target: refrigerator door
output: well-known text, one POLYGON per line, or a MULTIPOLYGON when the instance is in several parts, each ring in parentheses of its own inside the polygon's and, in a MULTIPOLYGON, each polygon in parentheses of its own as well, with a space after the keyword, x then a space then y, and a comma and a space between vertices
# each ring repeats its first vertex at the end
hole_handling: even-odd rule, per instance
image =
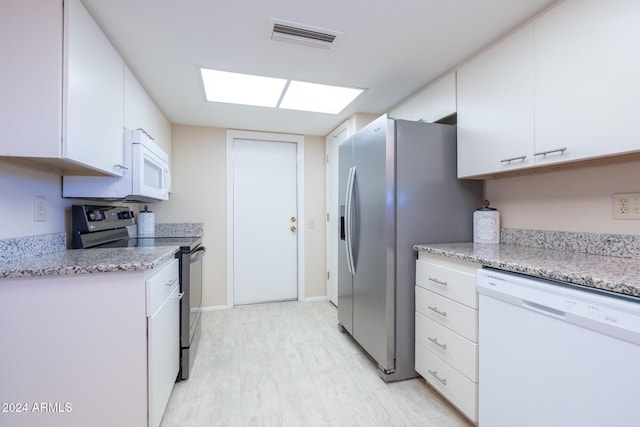
POLYGON ((381 371, 390 371, 394 369, 395 351, 395 281, 394 277, 395 263, 395 163, 394 122, 385 115, 376 120, 357 133, 354 139, 353 164, 356 170, 353 194, 353 261, 356 273, 353 280, 353 336, 360 344, 378 363, 381 371))
POLYGON ((353 136, 339 145, 339 162, 338 166, 339 176, 339 190, 338 199, 340 204, 339 208, 340 218, 339 236, 338 257, 338 319, 340 326, 353 335, 353 313, 352 309, 353 299, 353 277, 348 266, 346 228, 346 203, 349 178, 353 165, 353 136))

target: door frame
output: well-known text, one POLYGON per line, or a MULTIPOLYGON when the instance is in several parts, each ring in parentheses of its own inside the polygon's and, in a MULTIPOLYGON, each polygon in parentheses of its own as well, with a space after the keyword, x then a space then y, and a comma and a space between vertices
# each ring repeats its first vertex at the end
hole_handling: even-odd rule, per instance
POLYGON ((337 193, 338 191, 337 185, 335 188, 330 184, 338 182, 338 148, 339 144, 348 138, 352 133, 349 127, 349 119, 335 129, 325 139, 326 167, 325 165, 326 211, 327 215, 326 220, 326 269, 327 273, 326 280, 326 290, 327 300, 338 306, 337 292, 338 276, 338 254, 337 256, 339 242, 337 233, 339 221, 339 212, 336 206, 332 206, 333 199, 338 199, 337 193), (336 165, 335 169, 335 174, 332 174, 332 165, 336 165), (331 300, 332 292, 335 297, 335 300, 331 300))
MULTIPOLYGON (((226 266, 227 272, 227 308, 234 308, 234 292, 234 241, 233 237, 234 217, 233 179, 234 175, 233 160, 233 143, 235 139, 244 139, 261 141, 295 143, 296 147, 297 211, 298 224, 297 235, 297 273, 298 301, 305 301, 305 272, 304 193, 304 136, 300 135, 232 130, 226 130, 226 206, 227 228, 226 232, 227 248, 227 262, 226 266)), ((258 257, 261 250, 268 250, 268 248, 251 248, 258 257)))

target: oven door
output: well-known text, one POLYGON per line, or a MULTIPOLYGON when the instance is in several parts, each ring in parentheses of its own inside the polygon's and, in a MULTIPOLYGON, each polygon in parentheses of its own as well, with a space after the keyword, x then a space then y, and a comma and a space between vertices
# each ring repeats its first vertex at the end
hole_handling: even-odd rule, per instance
POLYGON ((194 250, 189 254, 190 260, 190 293, 189 298, 190 310, 190 325, 189 336, 190 342, 192 341, 199 316, 202 299, 202 259, 206 252, 206 247, 200 246, 194 250))

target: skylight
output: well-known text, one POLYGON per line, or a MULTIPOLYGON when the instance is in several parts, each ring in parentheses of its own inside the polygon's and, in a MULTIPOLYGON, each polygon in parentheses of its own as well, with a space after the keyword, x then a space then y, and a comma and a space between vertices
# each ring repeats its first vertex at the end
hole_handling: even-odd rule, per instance
POLYGON ((208 101, 278 108, 334 114, 338 114, 359 95, 364 91, 360 89, 334 86, 243 74, 226 72, 202 68, 201 71, 206 97, 208 101))

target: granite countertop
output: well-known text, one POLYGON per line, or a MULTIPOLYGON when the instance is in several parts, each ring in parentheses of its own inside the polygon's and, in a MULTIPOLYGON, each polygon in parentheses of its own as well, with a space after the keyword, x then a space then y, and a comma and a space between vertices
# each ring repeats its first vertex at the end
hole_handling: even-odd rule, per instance
POLYGON ((79 249, 65 250, 37 257, 24 258, 17 260, 0 262, 0 279, 5 278, 60 275, 114 272, 139 271, 151 269, 172 258, 179 249, 179 245, 167 246, 112 248, 79 249))
POLYGON ((481 263, 486 266, 563 282, 571 283, 637 297, 640 297, 640 259, 598 255, 562 250, 504 244, 495 245, 490 244, 458 243, 444 244, 427 244, 415 245, 414 249, 438 255, 481 263))

